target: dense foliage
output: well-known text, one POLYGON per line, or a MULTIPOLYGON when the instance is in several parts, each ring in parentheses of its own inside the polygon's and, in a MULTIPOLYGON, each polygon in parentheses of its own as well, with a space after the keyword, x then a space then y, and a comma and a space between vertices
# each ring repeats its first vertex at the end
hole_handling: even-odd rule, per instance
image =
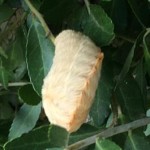
MULTIPOLYGON (((85 145, 84 149, 91 150, 150 150, 150 125, 145 126, 134 130, 130 129, 123 133, 115 135, 115 133, 109 136, 108 134, 101 138, 97 138, 96 142, 92 142, 92 136, 108 129, 150 116, 150 24, 150 1, 148 0, 63 0, 0 0, 0 93, 0 150, 45 150, 60 150, 69 145, 90 137, 85 145), (101 76, 93 105, 90 112, 88 121, 76 132, 69 135, 65 130, 59 127, 49 124, 41 105, 41 90, 44 78, 47 74, 51 67, 55 49, 53 41, 55 36, 65 29, 71 29, 82 32, 91 38, 102 50, 105 56, 101 76)), ((75 150, 81 145, 76 145, 75 150)))

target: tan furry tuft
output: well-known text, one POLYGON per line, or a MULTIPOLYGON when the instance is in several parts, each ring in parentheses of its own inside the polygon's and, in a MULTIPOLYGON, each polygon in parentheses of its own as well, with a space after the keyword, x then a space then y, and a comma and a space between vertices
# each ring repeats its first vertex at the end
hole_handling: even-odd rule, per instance
POLYGON ((86 119, 93 101, 98 82, 100 76, 100 72, 103 58, 103 54, 100 50, 100 48, 95 45, 88 37, 78 32, 70 30, 65 30, 56 37, 55 42, 55 55, 53 60, 53 64, 48 74, 44 80, 44 83, 42 91, 43 106, 46 114, 48 118, 51 123, 65 128, 70 133, 75 131, 84 123, 86 119))

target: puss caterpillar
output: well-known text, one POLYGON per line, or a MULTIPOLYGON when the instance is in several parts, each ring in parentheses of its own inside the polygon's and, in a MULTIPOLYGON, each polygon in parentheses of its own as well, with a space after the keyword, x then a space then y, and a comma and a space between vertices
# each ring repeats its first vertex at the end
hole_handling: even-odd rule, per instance
POLYGON ((86 119, 93 101, 98 83, 102 62, 104 56, 99 47, 98 47, 86 36, 81 33, 70 30, 64 30, 56 37, 55 42, 55 54, 52 66, 47 76, 45 77, 43 86, 42 91, 43 107, 45 111, 46 115, 51 123, 62 127, 66 129, 70 133, 75 131, 84 123, 86 119))

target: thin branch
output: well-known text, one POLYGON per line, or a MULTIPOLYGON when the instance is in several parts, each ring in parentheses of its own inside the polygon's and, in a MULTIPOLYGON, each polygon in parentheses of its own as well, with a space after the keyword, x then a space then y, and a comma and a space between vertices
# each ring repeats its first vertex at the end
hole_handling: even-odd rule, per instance
POLYGON ((78 150, 82 148, 92 144, 95 143, 96 139, 99 138, 107 138, 121 133, 126 132, 130 130, 131 130, 144 126, 148 124, 150 124, 150 117, 146 118, 143 118, 129 123, 114 127, 106 129, 107 130, 102 131, 99 133, 93 136, 89 137, 85 139, 75 143, 69 146, 68 147, 66 150, 78 150))
POLYGON ((55 38, 49 29, 49 28, 46 23, 42 16, 31 3, 29 0, 24 0, 27 5, 30 9, 32 13, 36 16, 41 23, 46 33, 46 36, 48 36, 50 40, 54 43, 55 38))
POLYGON ((123 35, 116 34, 116 37, 120 38, 130 43, 134 44, 136 40, 134 39, 129 38, 131 37, 127 37, 123 35))
POLYGON ((88 0, 84 0, 87 10, 90 16, 90 4, 88 0))
MULTIPOLYGON (((15 86, 22 86, 30 84, 30 82, 15 82, 11 83, 8 83, 9 88, 10 87, 15 86)), ((0 82, 0 87, 3 86, 0 82)))

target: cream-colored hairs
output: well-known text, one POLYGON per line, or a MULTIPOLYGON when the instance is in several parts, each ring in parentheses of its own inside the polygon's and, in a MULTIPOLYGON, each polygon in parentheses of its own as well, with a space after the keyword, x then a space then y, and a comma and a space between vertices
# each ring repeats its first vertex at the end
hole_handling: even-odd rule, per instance
POLYGON ((100 49, 100 48, 95 45, 88 37, 78 32, 70 30, 65 30, 56 37, 55 42, 55 55, 53 60, 53 64, 47 76, 45 77, 42 92, 43 106, 46 114, 49 120, 53 124, 58 125, 65 128, 69 132, 73 132, 77 130, 86 119, 93 101, 98 83, 103 58, 103 54, 100 49))

